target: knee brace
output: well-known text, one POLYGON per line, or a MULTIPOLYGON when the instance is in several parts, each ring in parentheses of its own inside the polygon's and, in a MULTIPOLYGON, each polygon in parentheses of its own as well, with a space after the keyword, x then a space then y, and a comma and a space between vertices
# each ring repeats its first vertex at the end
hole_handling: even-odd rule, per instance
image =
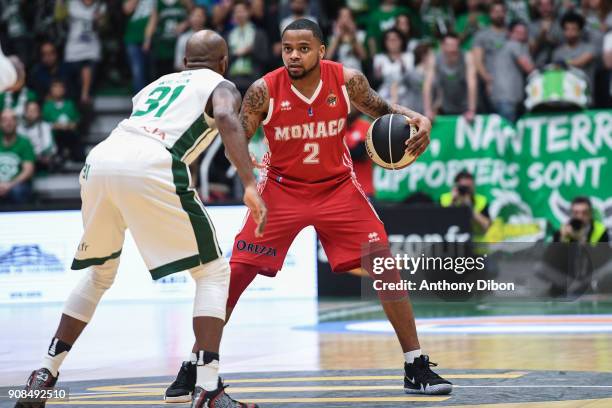
POLYGON ((119 264, 119 258, 107 260, 103 265, 96 265, 87 269, 86 273, 70 294, 64 308, 63 313, 74 318, 85 322, 89 322, 94 313, 99 302, 106 290, 110 288, 114 281, 119 264))
POLYGON ((205 264, 191 269, 190 272, 196 284, 196 292, 194 302, 193 317, 199 317, 207 316, 225 320, 226 316, 226 304, 228 295, 230 276, 230 268, 227 260, 220 258, 205 264))

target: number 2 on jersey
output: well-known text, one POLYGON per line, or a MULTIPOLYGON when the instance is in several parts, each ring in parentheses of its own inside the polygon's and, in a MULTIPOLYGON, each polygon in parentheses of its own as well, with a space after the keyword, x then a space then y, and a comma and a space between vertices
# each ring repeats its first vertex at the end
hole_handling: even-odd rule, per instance
POLYGON ((171 87, 161 86, 154 89, 149 93, 148 98, 145 102, 149 107, 145 110, 137 110, 132 116, 143 116, 148 114, 157 109, 157 111, 154 116, 160 118, 163 114, 172 103, 178 97, 185 87, 183 84, 173 89, 171 87), (160 104, 171 91, 171 94, 168 101, 163 106, 159 107, 160 104))
POLYGON ((304 152, 308 153, 308 155, 304 158, 303 163, 306 164, 319 164, 319 160, 318 156, 319 152, 319 144, 317 143, 306 143, 304 146, 304 152))

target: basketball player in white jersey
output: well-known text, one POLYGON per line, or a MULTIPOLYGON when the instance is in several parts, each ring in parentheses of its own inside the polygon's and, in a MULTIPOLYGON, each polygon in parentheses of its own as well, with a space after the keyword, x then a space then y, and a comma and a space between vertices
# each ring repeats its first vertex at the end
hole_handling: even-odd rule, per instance
MULTIPOLYGON (((58 329, 42 362, 42 368, 33 371, 26 384, 26 390, 52 388, 57 381, 60 365, 92 316, 101 297, 114 281, 118 266, 126 227, 130 230, 153 279, 188 269, 196 283, 193 326, 198 347, 197 387, 193 395, 193 405, 199 407, 255 407, 232 400, 225 392, 219 376, 219 347, 226 314, 230 269, 218 246, 213 225, 195 191, 190 188, 188 165, 205 147, 218 131, 207 125, 213 116, 229 157, 234 164, 245 187, 244 201, 257 225, 255 233, 261 237, 266 219, 266 207, 258 193, 243 129, 238 119, 241 98, 234 85, 222 78, 228 67, 228 48, 221 36, 205 29, 194 34, 187 43, 185 58, 186 71, 163 76, 140 91, 133 99, 132 115, 119 124, 109 137, 90 152, 80 176, 84 232, 71 269, 89 268, 87 273, 68 298, 58 329)), ((21 400, 15 407, 44 407, 45 400, 34 402, 21 400)))
POLYGON ((19 87, 25 79, 25 69, 21 61, 16 56, 5 56, 1 48, 0 49, 0 92, 10 92, 19 87))

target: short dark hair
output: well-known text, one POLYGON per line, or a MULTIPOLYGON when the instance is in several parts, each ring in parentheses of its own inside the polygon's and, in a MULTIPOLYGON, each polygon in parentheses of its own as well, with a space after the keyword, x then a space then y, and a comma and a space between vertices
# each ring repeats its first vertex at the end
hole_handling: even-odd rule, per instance
POLYGON ((460 40, 459 36, 454 32, 452 31, 447 31, 442 37, 442 41, 446 40, 448 38, 452 38, 458 40, 460 40))
POLYGON ((588 205, 590 210, 592 210, 592 204, 590 199, 586 196, 578 196, 574 198, 571 203, 571 206, 574 206, 576 204, 586 204, 588 205))
POLYGON ((518 19, 516 19, 511 21, 508 27, 509 32, 513 32, 511 31, 514 30, 515 27, 521 25, 527 27, 527 23, 522 20, 518 19))
POLYGON ((386 46, 386 41, 387 37, 391 34, 396 34, 399 36, 401 43, 401 49, 403 53, 406 49, 407 45, 407 41, 403 33, 396 28, 390 28, 383 33, 382 40, 382 48, 384 52, 388 52, 388 50, 386 46))
POLYGON ((507 8, 506 3, 502 0, 495 0, 490 4, 489 9, 490 12, 495 6, 501 6, 505 9, 503 10, 507 10, 507 8))
POLYGON ((464 169, 457 173, 454 179, 454 182, 457 183, 461 180, 464 179, 469 179, 473 180, 474 178, 473 176, 468 170, 464 169))
POLYGON ((570 10, 563 15, 561 19, 561 27, 564 28, 566 24, 570 23, 574 23, 578 25, 581 31, 583 29, 585 24, 585 20, 583 16, 575 12, 570 10))
POLYGON ((305 18, 300 18, 290 23, 282 32, 282 36, 284 36, 285 32, 291 30, 308 30, 312 32, 314 37, 318 39, 324 45, 323 34, 321 29, 317 23, 305 18))

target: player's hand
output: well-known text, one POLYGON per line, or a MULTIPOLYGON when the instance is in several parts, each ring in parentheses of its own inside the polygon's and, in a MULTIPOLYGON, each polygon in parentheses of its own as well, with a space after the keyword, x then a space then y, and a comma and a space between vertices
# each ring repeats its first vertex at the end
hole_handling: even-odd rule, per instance
POLYGON ((417 157, 425 151, 430 142, 430 135, 432 126, 430 121, 427 117, 420 115, 412 119, 407 119, 408 123, 418 128, 417 133, 406 141, 406 152, 416 157, 417 157))
POLYGON ((243 198, 244 203, 249 209, 253 218, 257 225, 255 232, 255 236, 259 237, 263 236, 264 228, 267 221, 267 209, 265 204, 263 200, 259 194, 255 185, 250 185, 245 188, 245 192, 243 198))

